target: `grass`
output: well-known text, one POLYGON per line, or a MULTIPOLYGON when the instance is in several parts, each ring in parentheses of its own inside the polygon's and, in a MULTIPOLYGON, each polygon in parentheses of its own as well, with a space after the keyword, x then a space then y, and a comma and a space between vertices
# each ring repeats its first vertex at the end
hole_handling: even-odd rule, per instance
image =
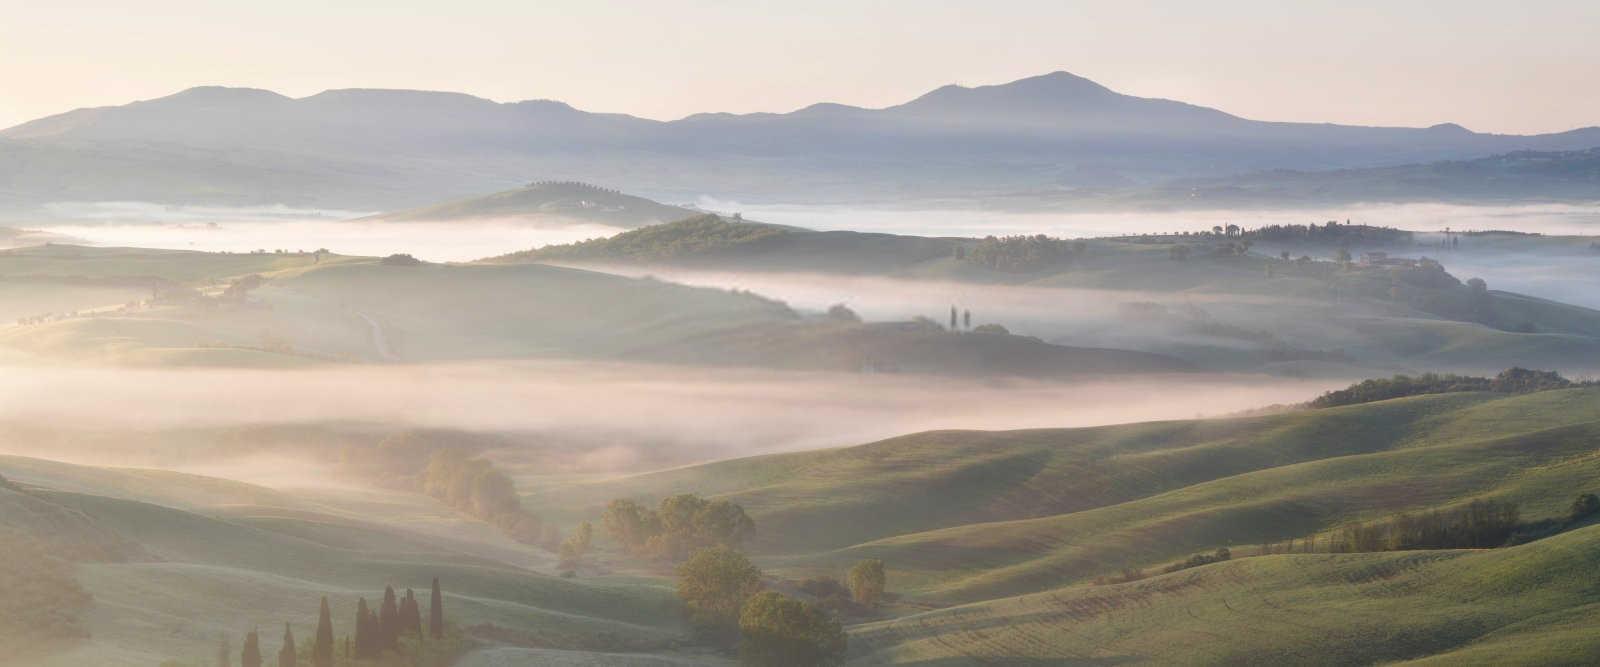
POLYGON ((1591 664, 1600 658, 1600 635, 1580 630, 1600 619, 1600 592, 1592 584, 1592 573, 1600 561, 1600 527, 1590 527, 1538 542, 1500 550, 1283 555, 1245 558, 1125 584, 1106 586, 1077 586, 971 604, 857 627, 852 634, 854 662, 927 665, 1008 664, 1115 664, 1137 662, 1200 664, 1365 664, 1416 659, 1441 664, 1591 664))
POLYGON ((1560 516, 1579 490, 1600 490, 1600 457, 1592 449, 1600 434, 1600 390, 1587 388, 1524 395, 1460 394, 1424 396, 1349 407, 1246 418, 1148 423, 1106 427, 1006 432, 937 432, 913 435, 858 447, 721 462, 549 490, 530 497, 531 504, 594 514, 608 497, 658 498, 673 492, 697 492, 734 500, 748 509, 759 526, 752 548, 764 566, 794 577, 841 572, 859 558, 881 558, 890 564, 897 590, 925 603, 952 604, 1022 594, 1114 573, 1125 567, 1155 567, 1221 546, 1253 550, 1261 543, 1333 530, 1342 523, 1494 496, 1519 502, 1528 520, 1560 516))

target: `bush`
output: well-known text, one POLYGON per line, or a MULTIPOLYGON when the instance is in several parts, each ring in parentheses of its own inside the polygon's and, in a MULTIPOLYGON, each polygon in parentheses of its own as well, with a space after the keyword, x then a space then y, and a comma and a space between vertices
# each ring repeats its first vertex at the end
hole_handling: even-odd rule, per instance
POLYGON ((1578 496, 1570 508, 1569 517, 1569 521, 1576 522, 1594 515, 1600 511, 1600 497, 1592 493, 1587 493, 1578 496))
POLYGON ((744 605, 739 617, 741 664, 763 667, 804 667, 842 665, 847 647, 847 638, 840 624, 823 610, 772 591, 756 594, 744 605))

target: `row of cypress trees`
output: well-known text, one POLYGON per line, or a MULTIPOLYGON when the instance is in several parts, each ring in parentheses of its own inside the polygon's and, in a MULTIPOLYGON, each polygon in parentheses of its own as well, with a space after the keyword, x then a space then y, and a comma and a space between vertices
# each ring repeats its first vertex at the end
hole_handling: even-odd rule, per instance
MULTIPOLYGON (((375 659, 385 652, 398 650, 401 637, 413 637, 420 641, 427 637, 437 640, 444 638, 445 624, 439 580, 436 576, 432 582, 429 616, 425 636, 419 602, 412 589, 407 588, 404 598, 398 598, 393 586, 386 586, 384 597, 377 612, 373 612, 364 597, 358 600, 353 638, 345 636, 342 653, 345 659, 375 659)), ((310 651, 311 667, 334 667, 335 641, 329 602, 325 595, 321 600, 316 634, 310 651)), ((252 631, 246 634, 241 654, 241 667, 264 667, 258 632, 252 631)), ((283 640, 277 656, 277 667, 299 667, 299 656, 292 630, 286 622, 283 640)), ((225 638, 219 650, 217 667, 231 667, 230 651, 225 638)))

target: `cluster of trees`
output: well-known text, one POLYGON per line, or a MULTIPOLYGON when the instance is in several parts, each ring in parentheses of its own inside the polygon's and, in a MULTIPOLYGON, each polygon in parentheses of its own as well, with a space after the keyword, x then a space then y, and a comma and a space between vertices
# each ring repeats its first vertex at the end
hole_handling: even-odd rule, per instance
POLYGON ((473 456, 459 449, 438 449, 432 455, 422 477, 421 485, 423 492, 460 511, 493 524, 521 543, 539 544, 545 536, 541 519, 525 509, 511 479, 487 460, 473 456))
POLYGON ((598 238, 565 245, 553 246, 506 255, 504 259, 533 257, 567 257, 593 259, 613 258, 617 259, 660 260, 698 256, 728 250, 750 242, 791 233, 782 227, 745 223, 737 219, 730 221, 713 214, 706 214, 663 225, 656 225, 628 231, 609 238, 598 238))
POLYGON ((755 525, 739 505, 725 500, 709 501, 694 494, 681 494, 662 499, 655 510, 630 500, 623 499, 613 500, 604 510, 602 522, 609 535, 632 555, 677 562, 699 549, 712 546, 737 547, 754 533, 755 525))
POLYGON ((1520 511, 1514 503, 1495 500, 1475 500, 1464 507, 1415 515, 1401 514, 1387 520, 1347 525, 1332 537, 1329 550, 1336 552, 1365 552, 1399 550, 1463 548, 1489 548, 1504 545, 1519 525, 1520 511))
POLYGON ((407 253, 397 253, 386 256, 380 260, 380 264, 386 266, 418 266, 422 264, 422 261, 407 253))
POLYGON ((1029 236, 1008 236, 1002 237, 988 236, 974 244, 959 247, 957 258, 989 269, 1004 272, 1025 273, 1044 269, 1056 265, 1084 252, 1088 245, 1082 241, 1070 241, 1040 234, 1029 236))
MULTIPOLYGON (((321 599, 317 628, 312 644, 297 646, 291 627, 286 622, 283 639, 276 656, 277 667, 297 667, 302 664, 318 667, 354 665, 372 666, 443 667, 460 651, 460 641, 446 624, 438 578, 433 578, 428 624, 423 626, 419 603, 411 589, 407 589, 405 598, 397 600, 393 586, 387 587, 379 611, 373 613, 364 597, 358 600, 353 636, 345 635, 340 646, 336 646, 330 605, 326 596, 321 599)), ((240 656, 240 667, 264 667, 263 655, 258 632, 252 631, 245 635, 240 656)), ((217 649, 215 667, 233 667, 231 642, 224 636, 217 649)), ((166 665, 182 665, 170 660, 166 665)))
POLYGON ((762 591, 762 572, 741 553, 726 546, 713 546, 698 551, 678 568, 678 592, 697 634, 715 643, 726 645, 736 640, 742 664, 760 667, 792 667, 842 664, 847 647, 847 638, 840 623, 823 607, 773 591, 762 591))
POLYGON ((1390 378, 1369 379, 1346 388, 1327 392, 1307 404, 1311 408, 1325 408, 1359 404, 1417 395, 1475 391, 1487 391, 1503 393, 1526 393, 1572 387, 1576 384, 1553 371, 1543 371, 1512 367, 1491 378, 1429 373, 1417 376, 1397 375, 1390 378))
POLYGON ((1169 565, 1163 569, 1163 573, 1169 573, 1210 564, 1231 560, 1232 556, 1230 549, 1223 547, 1210 554, 1196 554, 1181 562, 1169 565))
POLYGON ((1360 224, 1340 223, 1336 221, 1328 221, 1322 224, 1308 224, 1270 225, 1248 230, 1238 230, 1235 235, 1262 241, 1279 242, 1307 242, 1323 244, 1337 244, 1345 246, 1410 244, 1414 233, 1393 228, 1360 224))
POLYGON ((847 573, 845 583, 831 576, 824 576, 806 579, 799 584, 798 590, 810 598, 820 607, 835 613, 857 614, 876 607, 886 594, 887 577, 883 561, 876 559, 867 559, 859 562, 847 573))

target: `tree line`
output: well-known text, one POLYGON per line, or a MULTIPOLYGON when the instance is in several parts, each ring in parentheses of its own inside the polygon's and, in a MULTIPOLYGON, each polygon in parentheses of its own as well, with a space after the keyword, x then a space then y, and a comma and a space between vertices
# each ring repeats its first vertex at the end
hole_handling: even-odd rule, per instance
POLYGON ((1573 387, 1578 385, 1553 371, 1543 371, 1512 367, 1491 378, 1429 373, 1417 376, 1397 375, 1390 378, 1369 379, 1340 390, 1329 391, 1306 404, 1312 408, 1326 408, 1360 404, 1411 396, 1444 393, 1481 391, 1516 394, 1573 387))
MULTIPOLYGON (((370 607, 365 597, 358 598, 352 632, 336 642, 330 603, 326 596, 321 598, 316 631, 310 644, 297 644, 290 624, 285 623, 283 637, 275 656, 277 667, 443 667, 451 663, 464 647, 459 632, 446 620, 439 580, 435 577, 432 584, 426 625, 422 617, 420 602, 412 589, 406 589, 404 598, 398 597, 393 586, 387 586, 376 612, 370 607)), ((259 633, 253 630, 245 634, 239 653, 239 667, 262 667, 266 665, 259 633)), ((233 667, 234 649, 225 635, 219 642, 212 666, 233 667)), ((162 667, 184 667, 185 663, 167 660, 162 667)))

